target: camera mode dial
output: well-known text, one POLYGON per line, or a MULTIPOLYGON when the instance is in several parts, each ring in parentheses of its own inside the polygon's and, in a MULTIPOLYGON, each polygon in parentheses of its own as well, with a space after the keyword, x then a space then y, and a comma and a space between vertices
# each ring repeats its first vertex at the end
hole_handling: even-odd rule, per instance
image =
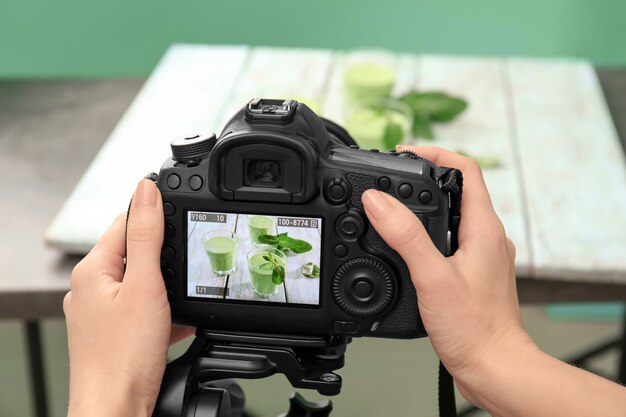
POLYGON ((211 152, 217 141, 215 134, 211 133, 207 134, 193 134, 180 137, 171 142, 171 147, 173 159, 180 163, 186 164, 199 158, 211 152))
POLYGON ((388 308, 393 300, 395 288, 393 275, 385 265, 374 259, 368 258, 356 258, 348 261, 338 268, 332 282, 332 292, 337 305, 348 314, 357 317, 372 317, 380 314, 388 308))
POLYGON ((418 159, 424 159, 416 153, 412 151, 408 150, 404 150, 397 153, 397 157, 401 158, 418 159))

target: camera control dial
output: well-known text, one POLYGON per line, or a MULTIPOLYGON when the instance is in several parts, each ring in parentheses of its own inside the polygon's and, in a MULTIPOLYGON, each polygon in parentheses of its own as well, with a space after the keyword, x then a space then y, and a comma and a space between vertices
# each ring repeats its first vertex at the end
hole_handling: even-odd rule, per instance
POLYGON ((336 304, 348 314, 358 317, 372 317, 380 314, 388 308, 393 300, 395 288, 394 281, 391 271, 382 263, 372 258, 356 258, 348 261, 339 267, 335 274, 332 284, 332 291, 336 304))
POLYGON ((171 147, 173 159, 180 163, 185 164, 211 152, 217 141, 215 134, 210 133, 208 134, 193 134, 180 137, 171 142, 171 147))

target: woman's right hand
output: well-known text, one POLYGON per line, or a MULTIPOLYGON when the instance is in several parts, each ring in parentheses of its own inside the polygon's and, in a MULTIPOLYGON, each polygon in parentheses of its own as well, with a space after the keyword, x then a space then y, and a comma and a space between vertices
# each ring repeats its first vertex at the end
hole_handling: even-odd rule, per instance
POLYGON ((397 150, 414 152, 437 165, 458 168, 463 174, 464 182, 460 227, 458 235, 459 248, 453 256, 446 258, 437 250, 420 221, 407 207, 386 193, 369 190, 362 195, 366 213, 371 223, 385 241, 402 256, 410 270, 412 280, 416 289, 421 317, 436 352, 448 370, 456 379, 458 387, 467 399, 480 406, 480 400, 474 394, 481 384, 480 369, 488 361, 505 361, 516 355, 528 355, 539 351, 524 329, 518 303, 515 278, 515 249, 493 207, 480 168, 474 160, 434 147, 401 146, 397 150))

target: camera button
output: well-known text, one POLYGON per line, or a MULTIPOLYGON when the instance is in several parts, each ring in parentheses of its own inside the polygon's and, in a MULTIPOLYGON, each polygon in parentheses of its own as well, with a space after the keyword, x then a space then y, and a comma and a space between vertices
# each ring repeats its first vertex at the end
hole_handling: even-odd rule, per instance
POLYGON ((391 180, 387 177, 385 176, 378 179, 378 185, 379 189, 383 191, 387 191, 391 186, 391 180))
POLYGON ((174 280, 175 274, 174 270, 170 268, 164 268, 162 272, 164 280, 167 282, 170 282, 174 280))
POLYGON ((170 174, 167 178, 167 184, 170 189, 176 189, 180 186, 181 182, 181 181, 180 177, 176 174, 170 174))
POLYGON ((424 204, 427 204, 431 202, 432 198, 432 194, 428 191, 422 191, 419 195, 419 201, 424 204))
POLYGON ((339 226, 340 231, 345 237, 352 238, 356 237, 359 233, 361 228, 361 224, 359 220, 355 217, 351 216, 346 216, 340 221, 339 226))
POLYGON ((398 194, 403 198, 407 199, 407 198, 411 197, 411 196, 413 192, 413 188, 410 184, 406 183, 404 183, 399 186, 398 190, 398 194))
POLYGON ((339 321, 337 320, 333 322, 333 329, 335 332, 346 333, 356 333, 360 327, 358 323, 350 321, 339 321))
POLYGON ((348 255, 348 250, 346 246, 342 244, 338 244, 334 249, 334 253, 337 257, 342 258, 343 258, 348 255))
POLYGON ((332 178, 327 184, 325 191, 326 197, 328 201, 332 204, 343 204, 348 198, 350 194, 350 188, 347 182, 342 178, 332 178))
POLYGON ((172 203, 168 202, 163 203, 163 207, 164 215, 170 217, 168 216, 172 216, 175 212, 175 207, 172 203))
POLYGON ((190 188, 194 191, 197 191, 201 189, 203 185, 203 178, 198 175, 192 175, 189 180, 189 184, 190 188))
POLYGON ((174 258, 176 253, 174 249, 172 247, 167 246, 162 248, 161 257, 163 259, 169 260, 174 258))
POLYGON ((169 239, 174 237, 176 233, 176 229, 171 224, 167 224, 165 227, 164 234, 165 238, 169 239))
POLYGON ((353 290, 355 297, 363 300, 367 300, 371 296, 372 292, 372 285, 367 281, 362 279, 360 280, 356 280, 353 285, 353 290))

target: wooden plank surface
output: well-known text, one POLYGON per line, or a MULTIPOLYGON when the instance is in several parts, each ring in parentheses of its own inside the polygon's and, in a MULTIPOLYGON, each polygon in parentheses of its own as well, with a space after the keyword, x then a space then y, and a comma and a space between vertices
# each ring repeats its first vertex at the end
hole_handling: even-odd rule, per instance
POLYGON ((527 241, 523 199, 514 144, 512 140, 512 129, 510 117, 510 102, 504 73, 506 69, 503 60, 493 59, 445 56, 422 56, 419 82, 414 86, 421 91, 440 91, 463 97, 469 104, 468 109, 450 124, 438 124, 434 126, 435 140, 419 140, 417 144, 438 146, 454 151, 464 151, 474 156, 498 158, 501 162, 501 167, 483 170, 483 174, 495 208, 517 250, 516 267, 518 274, 526 276, 529 274, 531 258, 527 241))
POLYGON ((222 107, 221 97, 228 96, 247 55, 248 48, 194 45, 178 45, 169 49, 88 169, 45 235, 46 241, 70 253, 87 253, 118 213, 127 209, 129 200, 138 181, 149 172, 158 171, 170 152, 169 144, 175 138, 191 131, 208 131, 217 130, 217 117, 222 107))
POLYGON ((243 72, 239 78, 231 95, 222 97, 223 106, 220 113, 220 125, 219 131, 234 114, 253 98, 258 97, 270 97, 303 99, 317 102, 321 100, 322 95, 331 65, 333 55, 331 51, 325 50, 286 48, 271 48, 259 47, 252 49, 243 72))
POLYGON ((620 144, 601 92, 596 74, 589 63, 578 61, 546 61, 511 59, 508 66, 516 127, 515 131, 528 210, 530 245, 533 256, 533 275, 568 280, 587 280, 591 277, 598 282, 626 282, 626 164, 620 144))

